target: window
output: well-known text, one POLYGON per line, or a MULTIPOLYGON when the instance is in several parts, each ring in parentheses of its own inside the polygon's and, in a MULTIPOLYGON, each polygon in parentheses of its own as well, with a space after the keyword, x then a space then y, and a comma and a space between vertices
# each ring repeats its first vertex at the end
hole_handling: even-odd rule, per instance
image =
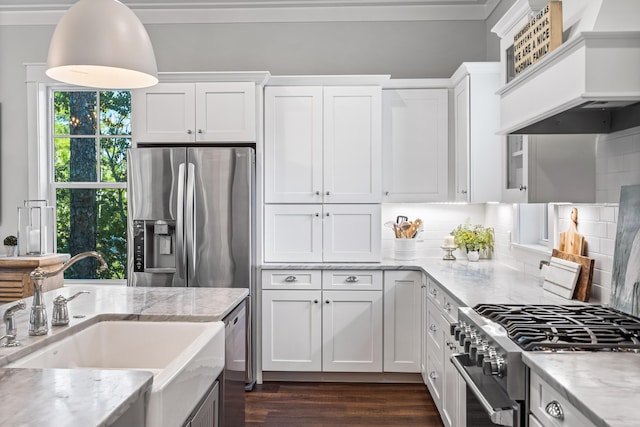
POLYGON ((120 91, 52 90, 51 103, 52 130, 50 149, 50 200, 56 208, 56 252, 75 254, 85 251, 95 250, 104 256, 109 268, 98 273, 96 260, 89 258, 79 262, 65 272, 65 279, 125 279, 126 271, 127 188, 126 163, 126 151, 131 145, 131 91, 120 91))
POLYGON ((518 243, 525 245, 549 247, 549 225, 548 216, 549 205, 544 203, 538 204, 519 204, 517 210, 518 238, 518 243))

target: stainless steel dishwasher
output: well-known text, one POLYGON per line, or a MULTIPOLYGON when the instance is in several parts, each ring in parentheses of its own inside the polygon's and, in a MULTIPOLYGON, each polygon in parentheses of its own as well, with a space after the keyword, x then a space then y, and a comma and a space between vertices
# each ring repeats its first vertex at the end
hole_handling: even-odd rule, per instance
POLYGON ((223 372, 222 391, 222 400, 221 427, 245 427, 245 381, 247 374, 247 315, 247 299, 240 304, 227 316, 223 320, 225 324, 225 367, 223 372))

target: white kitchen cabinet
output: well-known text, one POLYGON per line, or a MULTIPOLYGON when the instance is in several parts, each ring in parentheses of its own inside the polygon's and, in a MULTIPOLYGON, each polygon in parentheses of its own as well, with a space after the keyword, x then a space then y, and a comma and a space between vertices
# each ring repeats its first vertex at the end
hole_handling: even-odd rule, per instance
POLYGON ((448 163, 449 159, 448 126, 448 89, 384 89, 382 97, 383 123, 383 201, 388 202, 448 202, 448 163))
POLYGON ((382 327, 383 307, 382 291, 322 291, 323 309, 322 319, 323 325, 322 364, 324 372, 382 372, 383 351, 382 346, 382 327))
POLYGON ((341 205, 269 204, 264 206, 264 262, 375 262, 381 259, 381 205, 341 205))
POLYGON ((436 283, 428 278, 426 293, 426 327, 427 349, 426 383, 440 413, 442 421, 446 427, 466 427, 466 384, 450 361, 450 356, 458 351, 457 345, 450 332, 451 325, 457 322, 458 303, 436 283))
POLYGON ((481 203, 500 200, 502 181, 502 166, 500 158, 501 148, 501 137, 496 135, 499 125, 499 97, 495 93, 500 86, 500 70, 498 62, 487 62, 483 63, 463 63, 451 78, 454 85, 453 95, 455 164, 454 201, 460 202, 481 203))
POLYGON ((428 380, 427 359, 428 344, 427 333, 428 328, 427 323, 427 304, 428 300, 427 293, 427 276, 423 273, 421 277, 421 328, 420 332, 421 336, 421 359, 420 370, 423 381, 426 384, 428 380))
POLYGON ((262 294, 262 369, 266 371, 322 371, 322 302, 322 292, 318 290, 264 290, 262 294))
POLYGON ((422 292, 421 283, 421 273, 417 271, 385 271, 384 278, 384 372, 409 372, 416 373, 420 372, 421 350, 421 296, 422 292))
POLYGON ((383 312, 382 271, 322 271, 322 280, 318 270, 262 270, 262 370, 267 371, 336 372, 382 372, 382 322, 383 312), (345 284, 344 289, 349 289, 360 283, 369 283, 365 290, 336 290, 341 282, 345 284), (295 289, 298 283, 306 290, 295 289), (329 290, 320 288, 324 282, 329 290))
POLYGON ((277 86, 265 88, 265 203, 381 203, 381 88, 377 86, 332 87, 312 86, 277 86))
POLYGON ((595 141, 593 135, 510 135, 502 138, 504 169, 502 201, 512 203, 547 203, 558 202, 591 203, 595 202, 595 141))
POLYGON ((557 391, 538 374, 532 371, 530 377, 530 412, 529 414, 530 426, 551 427, 595 427, 595 424, 585 417, 582 412, 567 400, 566 393, 561 393, 557 391), (553 415, 562 413, 562 418, 553 415))
POLYGON ((161 83, 149 88, 137 89, 132 92, 132 129, 133 137, 136 142, 158 143, 203 142, 256 142, 256 117, 255 82, 204 82, 202 83, 161 83))

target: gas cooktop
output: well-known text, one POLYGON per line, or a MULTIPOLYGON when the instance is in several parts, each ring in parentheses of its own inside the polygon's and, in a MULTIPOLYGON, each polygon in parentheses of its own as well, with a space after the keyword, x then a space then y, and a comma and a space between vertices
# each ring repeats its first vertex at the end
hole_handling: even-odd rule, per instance
POLYGON ((640 352, 640 319, 608 307, 597 305, 538 305, 482 304, 473 308, 476 312, 505 328, 509 337, 523 349, 529 351, 625 351, 640 352))

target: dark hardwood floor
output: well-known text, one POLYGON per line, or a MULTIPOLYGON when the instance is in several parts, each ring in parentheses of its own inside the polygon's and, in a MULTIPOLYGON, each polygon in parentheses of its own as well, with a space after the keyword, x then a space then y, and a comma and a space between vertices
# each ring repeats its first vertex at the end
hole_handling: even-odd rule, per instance
POLYGON ((289 427, 360 426, 407 426, 439 427, 443 426, 434 403, 425 386, 421 384, 317 383, 268 382, 257 386, 252 392, 246 394, 246 426, 289 427))

